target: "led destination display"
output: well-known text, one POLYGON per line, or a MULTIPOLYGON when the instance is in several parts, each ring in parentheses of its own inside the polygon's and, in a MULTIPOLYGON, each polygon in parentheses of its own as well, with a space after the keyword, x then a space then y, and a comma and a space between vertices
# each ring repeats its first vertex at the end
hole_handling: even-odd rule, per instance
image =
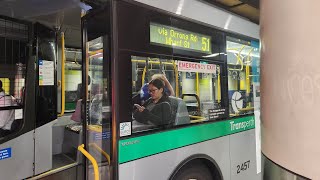
POLYGON ((150 42, 167 46, 183 49, 189 50, 196 51, 208 54, 211 54, 211 37, 196 33, 176 28, 159 24, 154 23, 150 23, 150 42))

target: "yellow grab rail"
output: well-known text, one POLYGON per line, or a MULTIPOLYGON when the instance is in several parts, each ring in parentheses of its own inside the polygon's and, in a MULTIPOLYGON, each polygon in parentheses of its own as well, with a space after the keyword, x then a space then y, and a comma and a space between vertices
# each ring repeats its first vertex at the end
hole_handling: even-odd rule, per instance
POLYGON ((173 62, 173 66, 175 74, 175 87, 176 85, 175 89, 176 87, 176 91, 175 94, 176 92, 175 96, 178 97, 179 97, 179 89, 178 74, 178 70, 174 61, 173 62))
POLYGON ((88 125, 87 127, 89 128, 87 129, 95 132, 102 133, 102 126, 100 125, 88 125))
MULTIPOLYGON (((199 88, 199 74, 200 73, 196 72, 196 94, 199 98, 200 95, 199 88)), ((199 107, 200 107, 200 106, 199 105, 199 107)))
POLYGON ((219 69, 217 81, 217 89, 218 87, 217 92, 217 99, 220 104, 221 101, 221 86, 220 82, 221 84, 220 73, 220 69, 219 69))
MULTIPOLYGON (((175 85, 176 85, 175 89, 175 93, 176 97, 179 97, 179 92, 178 75, 178 70, 174 61, 172 63, 168 62, 161 62, 163 64, 168 65, 172 65, 175 73, 175 85)), ((147 63, 143 70, 142 77, 142 86, 144 86, 145 82, 146 73, 146 69, 147 63)), ((146 61, 144 60, 131 60, 132 62, 141 63, 146 63, 146 61)), ((148 61, 148 64, 159 64, 161 63, 157 61, 148 61)))
POLYGON ((241 112, 244 111, 253 111, 254 109, 254 107, 247 107, 245 108, 239 109, 237 110, 241 112))
MULTIPOLYGON (((246 59, 247 59, 246 64, 246 94, 249 95, 250 91, 250 75, 249 77, 250 73, 250 66, 249 64, 251 60, 250 61, 251 57, 252 56, 250 56, 253 50, 253 48, 250 49, 252 50, 250 50, 246 59)), ((251 102, 249 102, 247 106, 248 107, 250 107, 251 106, 251 102)))
POLYGON ((97 162, 84 148, 84 144, 83 144, 79 146, 78 145, 78 150, 85 156, 89 159, 93 166, 94 172, 94 176, 95 178, 93 179, 98 180, 99 180, 100 174, 99 176, 99 171, 97 162))
MULTIPOLYGON (((133 59, 132 61, 131 59, 131 62, 144 63, 146 63, 146 60, 137 60, 133 59)), ((158 61, 148 61, 148 64, 160 64, 160 62, 158 61)), ((161 62, 162 64, 169 65, 173 65, 173 63, 171 62, 161 62)))
POLYGON ((99 50, 91 51, 89 52, 89 56, 91 56, 101 53, 103 53, 103 49, 97 49, 99 50))
POLYGON ((238 51, 238 54, 237 55, 235 54, 237 61, 237 63, 236 66, 239 62, 241 66, 241 68, 240 69, 236 69, 230 68, 228 69, 231 70, 242 71, 243 69, 243 62, 241 58, 241 51, 244 49, 245 45, 243 45, 240 49, 240 50, 236 48, 230 48, 226 50, 234 50, 238 51))
POLYGON ((58 116, 60 117, 64 115, 65 111, 65 43, 64 32, 61 32, 61 111, 59 115, 58 116))
POLYGON ((191 120, 190 123, 195 123, 202 122, 206 120, 206 118, 201 116, 193 116, 189 115, 189 116, 191 119, 195 119, 196 120, 191 120))
POLYGON ((249 75, 250 71, 250 66, 248 65, 246 65, 246 93, 249 94, 250 92, 250 79, 249 75))
POLYGON ((143 87, 145 83, 146 69, 146 67, 145 67, 142 74, 142 86, 140 87, 143 87))
POLYGON ((110 164, 110 156, 103 150, 95 143, 90 143, 89 146, 91 146, 95 148, 102 154, 103 154, 108 161, 109 166, 110 164))

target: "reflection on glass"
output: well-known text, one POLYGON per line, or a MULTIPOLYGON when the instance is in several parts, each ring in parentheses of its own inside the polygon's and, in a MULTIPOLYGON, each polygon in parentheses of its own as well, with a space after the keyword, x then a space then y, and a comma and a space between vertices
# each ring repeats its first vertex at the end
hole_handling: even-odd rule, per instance
POLYGON ((156 128, 166 128, 178 125, 201 122, 209 120, 213 120, 221 118, 225 115, 225 111, 221 106, 220 66, 202 60, 194 61, 195 62, 160 58, 155 58, 131 56, 132 68, 132 123, 134 132, 143 131, 156 128), (155 83, 160 84, 155 86, 155 83), (161 82, 154 82, 157 80, 161 82), (163 105, 164 103, 169 105, 163 105))
POLYGON ((4 137, 8 135, 17 131, 21 126, 23 117, 15 117, 15 111, 22 111, 23 100, 24 96, 25 78, 25 65, 21 63, 14 64, 8 63, 9 64, 2 63, 0 64, 0 124, 0 138, 4 137), (20 110, 15 110, 18 106, 20 110), (7 108, 5 109, 1 109, 2 108, 7 108))
MULTIPOLYGON (((89 153, 94 157, 99 165, 100 173, 100 179, 109 179, 110 149, 110 141, 111 137, 110 126, 111 117, 110 106, 110 99, 108 96, 108 84, 109 80, 108 73, 108 63, 105 63, 109 60, 104 57, 103 46, 103 36, 88 42, 88 50, 89 50, 87 55, 89 59, 88 76, 88 97, 87 106, 88 112, 87 117, 87 140, 88 144, 87 148, 89 153)), ((88 174, 89 178, 93 175, 93 170, 90 165, 88 174)))
POLYGON ((257 64, 260 59, 259 48, 251 46, 249 42, 242 41, 238 41, 232 40, 234 41, 227 41, 227 50, 228 72, 228 89, 230 116, 238 116, 244 114, 249 114, 253 113, 254 109, 254 105, 253 90, 254 87, 253 80, 258 75, 254 74, 253 64, 257 64))

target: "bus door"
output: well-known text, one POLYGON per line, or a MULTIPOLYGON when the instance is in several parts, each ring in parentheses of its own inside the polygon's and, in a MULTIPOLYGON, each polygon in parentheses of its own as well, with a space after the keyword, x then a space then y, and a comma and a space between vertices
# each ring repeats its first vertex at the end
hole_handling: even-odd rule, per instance
POLYGON ((101 26, 103 20, 106 16, 94 15, 88 18, 84 17, 82 22, 83 34, 82 80, 83 84, 82 89, 82 113, 81 113, 83 121, 83 144, 78 148, 85 156, 83 161, 85 165, 84 174, 85 179, 110 179, 110 162, 112 158, 110 157, 111 131, 111 90, 110 53, 110 36, 108 36, 107 26, 101 26))

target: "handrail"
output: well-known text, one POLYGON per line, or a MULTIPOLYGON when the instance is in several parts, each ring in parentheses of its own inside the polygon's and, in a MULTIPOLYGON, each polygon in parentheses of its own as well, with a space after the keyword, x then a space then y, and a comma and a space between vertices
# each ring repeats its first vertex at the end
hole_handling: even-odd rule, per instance
POLYGON ((99 171, 97 162, 84 148, 84 144, 83 144, 79 146, 78 145, 78 150, 91 161, 92 165, 93 165, 94 173, 95 180, 99 180, 100 174, 99 176, 99 171))
POLYGON ((221 81, 220 76, 220 71, 219 69, 217 81, 217 85, 218 91, 217 89, 218 96, 217 94, 217 99, 220 104, 221 100, 221 83, 220 85, 221 81))
MULTIPOLYGON (((131 60, 131 62, 144 63, 146 63, 146 60, 131 60)), ((148 61, 148 64, 160 64, 160 62, 158 61, 148 61)), ((171 62, 161 62, 162 64, 169 65, 173 65, 173 63, 171 62)))
POLYGON ((249 78, 250 70, 250 66, 248 65, 246 65, 246 93, 249 94, 250 92, 250 76, 249 78))
MULTIPOLYGON (((175 74, 175 82, 176 86, 175 89, 176 97, 179 97, 179 91, 178 76, 178 72, 177 68, 175 64, 175 62, 169 63, 171 62, 161 62, 162 64, 169 65, 173 65, 173 67, 175 74)), ((147 63, 143 70, 142 77, 142 86, 144 86, 145 82, 146 72, 147 70, 146 69, 147 63)), ((146 61, 144 60, 131 60, 132 62, 141 63, 146 63, 146 61)), ((148 61, 148 64, 160 64, 160 62, 156 61, 148 61)))
POLYGON ((75 167, 79 165, 78 162, 77 162, 70 164, 54 169, 47 171, 41 174, 37 175, 33 177, 28 178, 25 180, 36 180, 44 178, 50 176, 48 175, 56 174, 56 173, 64 171, 71 168, 75 167))
MULTIPOLYGON (((196 72, 196 95, 199 96, 200 96, 199 87, 199 74, 200 73, 196 72)), ((199 107, 200 107, 200 106, 199 105, 199 107)))
POLYGON ((189 117, 194 119, 196 120, 191 120, 190 123, 193 123, 202 122, 206 120, 206 118, 201 116, 192 116, 190 115, 189 117))
POLYGON ((196 98, 198 106, 197 108, 198 114, 201 114, 200 105, 201 107, 200 100, 200 99, 198 95, 194 94, 182 94, 181 97, 181 99, 184 99, 185 96, 191 96, 196 98))
POLYGON ((254 109, 254 107, 245 107, 247 108, 237 109, 240 111, 253 111, 254 109))
POLYGON ((237 64, 240 63, 241 67, 240 69, 236 69, 230 68, 228 69, 231 70, 242 71, 243 69, 243 62, 241 58, 241 51, 244 49, 245 45, 244 45, 240 48, 239 52, 237 48, 230 48, 226 50, 234 50, 238 51, 238 54, 237 55, 235 54, 237 60, 237 64))
POLYGON ((100 125, 88 125, 88 129, 95 132, 102 133, 102 126, 100 125))
POLYGON ((140 87, 143 87, 145 83, 146 69, 146 67, 145 67, 142 74, 142 86, 140 87))
POLYGON ((89 56, 91 56, 95 55, 99 53, 103 53, 103 49, 99 49, 94 51, 89 52, 89 56))
POLYGON ((61 111, 59 115, 58 116, 60 117, 64 115, 65 111, 65 43, 64 32, 61 32, 61 111))
MULTIPOLYGON (((250 75, 249 77, 250 73, 250 67, 249 63, 250 63, 251 56, 250 56, 253 50, 253 48, 250 49, 252 50, 250 50, 246 59, 247 60, 246 63, 246 94, 248 95, 250 92, 250 75)), ((247 107, 251 107, 251 102, 249 102, 247 106, 247 107)))
POLYGON ((175 73, 175 82, 176 90, 175 94, 176 92, 175 96, 178 97, 179 97, 179 85, 178 78, 179 80, 178 75, 178 70, 174 61, 173 62, 173 66, 175 73))
POLYGON ((108 161, 108 162, 110 166, 110 156, 102 149, 95 143, 90 143, 89 146, 91 146, 95 148, 102 154, 103 154, 108 161))

